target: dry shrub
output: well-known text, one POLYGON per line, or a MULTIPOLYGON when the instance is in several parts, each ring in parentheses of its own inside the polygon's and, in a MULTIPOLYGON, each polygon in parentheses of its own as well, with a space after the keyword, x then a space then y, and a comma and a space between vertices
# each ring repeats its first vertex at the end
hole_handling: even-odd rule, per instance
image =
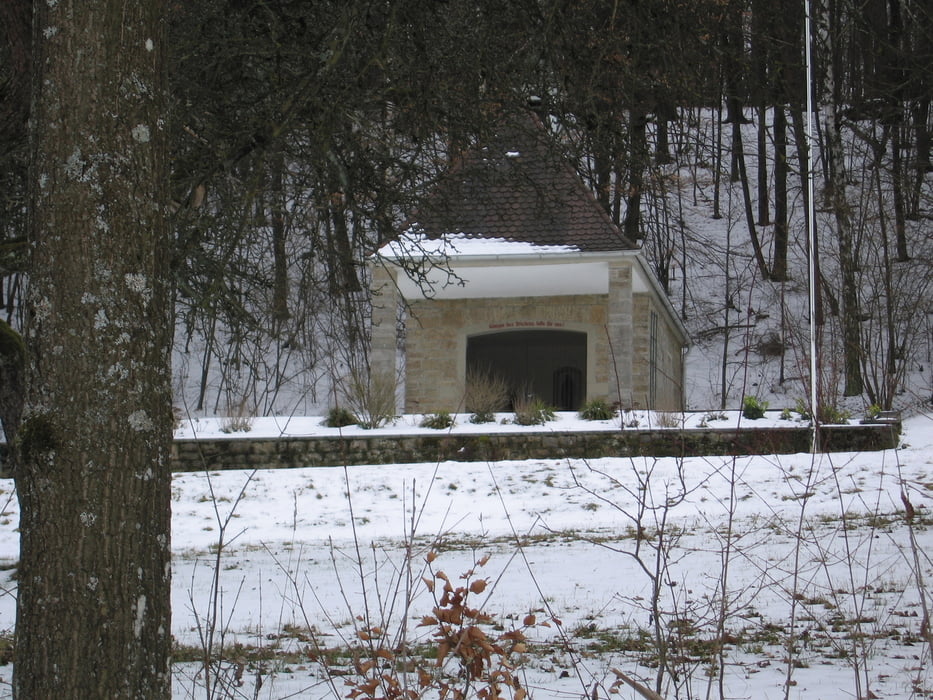
POLYGON ((394 372, 381 371, 352 370, 342 382, 343 403, 357 418, 361 427, 371 429, 383 426, 396 418, 396 394, 398 379, 394 372))
POLYGON ((501 377, 486 370, 471 369, 467 372, 464 403, 467 412, 472 414, 471 421, 475 423, 490 422, 494 420, 494 414, 505 409, 508 403, 509 394, 507 382, 501 377))
POLYGON ((676 428, 682 426, 682 417, 679 413, 665 412, 659 412, 655 414, 656 423, 659 427, 668 428, 676 428))
POLYGON ((379 627, 358 630, 358 636, 363 644, 356 651, 355 674, 347 678, 348 698, 355 700, 434 697, 462 700, 473 698, 523 700, 528 695, 521 682, 520 667, 527 649, 527 630, 538 626, 549 627, 550 620, 538 622, 534 613, 525 614, 520 625, 509 628, 474 604, 473 599, 484 594, 490 581, 476 574, 488 561, 488 555, 479 560, 473 569, 460 576, 456 584, 442 571, 433 571, 431 565, 438 555, 432 551, 426 556, 430 574, 422 579, 435 602, 431 615, 423 616, 418 625, 431 633, 430 646, 436 650, 436 654, 419 657, 398 658, 401 648, 387 637, 385 628, 379 627))
POLYGON ((245 396, 237 401, 228 404, 227 415, 221 422, 220 430, 225 433, 247 432, 251 431, 255 413, 249 406, 249 402, 245 396))
POLYGON ((530 397, 526 394, 519 398, 513 399, 514 415, 514 423, 525 426, 540 425, 555 419, 555 412, 553 408, 540 399, 534 397, 530 397))

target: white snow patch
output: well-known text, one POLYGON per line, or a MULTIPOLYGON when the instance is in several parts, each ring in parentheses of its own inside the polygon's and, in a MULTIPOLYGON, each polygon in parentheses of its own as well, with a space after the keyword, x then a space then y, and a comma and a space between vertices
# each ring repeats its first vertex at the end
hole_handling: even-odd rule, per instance
POLYGON ((558 245, 538 245, 529 242, 515 241, 498 238, 479 238, 460 232, 452 232, 438 239, 430 239, 422 232, 416 229, 411 229, 397 240, 390 242, 378 250, 378 255, 389 258, 402 258, 419 257, 440 258, 461 256, 558 254, 572 252, 580 252, 577 246, 558 245))

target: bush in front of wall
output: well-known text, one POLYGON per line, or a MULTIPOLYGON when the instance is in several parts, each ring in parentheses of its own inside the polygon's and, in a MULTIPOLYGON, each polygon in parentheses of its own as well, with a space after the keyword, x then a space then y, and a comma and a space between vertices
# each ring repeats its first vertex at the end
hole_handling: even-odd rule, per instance
POLYGON ((449 412, 440 412, 433 414, 424 416, 419 425, 423 427, 437 430, 441 430, 451 428, 456 422, 449 412))
POLYGON ((821 406, 819 412, 820 422, 824 424, 847 424, 852 415, 850 411, 830 405, 825 406, 821 406))
POLYGON ((508 386, 505 380, 489 371, 470 369, 466 375, 464 403, 467 412, 471 413, 470 421, 477 424, 495 421, 495 413, 504 409, 508 402, 508 386))
POLYGON ((768 407, 768 403, 764 401, 760 401, 757 397, 751 396, 746 396, 743 400, 743 407, 742 414, 745 419, 754 420, 763 418, 768 407))
POLYGON ((518 425, 528 426, 535 425, 541 425, 549 421, 555 420, 555 410, 540 399, 534 398, 535 399, 523 400, 514 404, 514 415, 513 422, 518 425))
POLYGON ((342 394, 342 401, 354 415, 359 426, 365 429, 373 429, 382 427, 396 418, 396 391, 398 384, 398 378, 392 371, 372 371, 365 369, 353 369, 343 380, 340 387, 342 394))
POLYGON ((224 433, 249 432, 252 428, 254 417, 254 412, 249 406, 248 400, 245 396, 237 401, 228 401, 228 414, 222 419, 220 430, 224 433))
POLYGON ((335 406, 329 410, 323 422, 324 426, 334 428, 340 428, 356 424, 358 421, 357 417, 349 410, 343 407, 335 406))
POLYGON ((605 400, 601 399, 592 399, 586 402, 579 412, 580 418, 588 421, 611 420, 618 416, 618 411, 605 400))
POLYGON ((810 408, 805 400, 799 397, 796 401, 794 411, 799 414, 800 420, 809 421, 811 418, 810 408))

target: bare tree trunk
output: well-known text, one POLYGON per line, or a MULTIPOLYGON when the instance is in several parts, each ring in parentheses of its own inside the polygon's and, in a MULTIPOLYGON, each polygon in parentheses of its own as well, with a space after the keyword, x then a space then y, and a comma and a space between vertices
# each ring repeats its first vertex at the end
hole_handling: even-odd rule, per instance
POLYGON ((845 396, 854 396, 862 393, 864 387, 861 369, 861 351, 860 308, 857 277, 858 265, 854 249, 850 208, 845 191, 845 173, 843 159, 841 136, 839 129, 838 115, 834 113, 829 116, 833 123, 828 125, 828 145, 831 179, 827 184, 827 190, 830 194, 836 226, 841 281, 843 354, 845 383, 843 392, 845 396))
POLYGON ((286 227, 285 223, 286 209, 284 182, 285 161, 280 148, 272 157, 272 166, 270 195, 271 199, 271 225, 273 240, 273 301, 272 318, 276 334, 281 326, 290 316, 288 305, 288 279, 286 245, 286 227))
POLYGON ((755 223, 744 153, 744 149, 741 134, 741 126, 733 122, 733 158, 738 165, 739 178, 741 183, 746 221, 753 249, 754 256, 762 279, 769 280, 769 270, 763 252, 755 223))
POLYGON ((930 98, 928 94, 918 100, 912 110, 912 121, 916 136, 915 141, 916 156, 914 165, 916 173, 913 180, 907 215, 908 218, 915 219, 919 217, 921 194, 926 173, 933 172, 933 161, 931 161, 931 139, 927 125, 930 109, 930 98))
POLYGON ((171 396, 169 361, 172 327, 168 268, 170 239, 165 217, 167 197, 162 3, 157 0, 128 3, 118 0, 35 2, 30 208, 31 272, 26 340, 28 368, 25 411, 21 427, 16 485, 21 509, 21 543, 13 695, 17 699, 84 698, 168 699, 170 695, 170 496, 171 396))
MULTIPOLYGON (((825 157, 827 162, 826 192, 829 198, 835 219, 841 281, 841 313, 844 371, 844 396, 856 396, 863 392, 864 384, 861 366, 862 347, 860 321, 861 313, 857 278, 859 263, 853 243, 851 208, 846 195, 847 178, 841 129, 842 117, 840 113, 842 101, 841 85, 839 81, 843 68, 843 60, 840 42, 832 40, 840 34, 840 27, 832 25, 823 37, 830 58, 826 75, 826 90, 830 101, 827 112, 825 157)), ((832 22, 840 21, 834 14, 832 22)))
POLYGON ((716 112, 716 119, 713 126, 715 146, 714 161, 714 170, 713 174, 714 182, 714 188, 713 219, 718 220, 722 218, 721 207, 722 154, 722 101, 721 95, 716 112))
POLYGON ((896 247, 896 258, 898 262, 907 262, 910 258, 907 245, 906 230, 904 186, 906 179, 901 150, 903 139, 903 115, 906 93, 904 86, 907 79, 903 11, 900 0, 888 0, 887 4, 888 28, 884 54, 885 58, 884 74, 887 91, 885 98, 888 106, 885 111, 886 123, 891 127, 892 167, 892 191, 896 247))
POLYGON ((758 107, 757 144, 757 188, 758 198, 757 202, 758 220, 758 225, 763 226, 770 225, 769 191, 768 180, 768 145, 767 124, 766 120, 767 108, 763 104, 758 107))
POLYGON ((773 110, 774 116, 773 122, 775 159, 774 174, 774 240, 771 273, 771 279, 777 281, 787 281, 788 218, 787 201, 787 179, 788 175, 787 158, 787 127, 785 109, 783 105, 776 105, 773 110))
MULTIPOLYGON (((791 117, 799 167, 802 178, 808 177, 814 165, 811 155, 802 112, 800 108, 791 108, 791 117)), ((821 271, 818 239, 812 246, 815 259, 813 264, 816 280, 812 287, 815 295, 816 324, 821 327, 824 322, 824 307, 823 298, 824 282, 821 271)), ((806 220, 805 230, 810 230, 809 219, 810 205, 808 187, 802 187, 803 204, 806 220)), ((816 235, 817 227, 813 226, 814 235, 816 235)), ((806 245, 809 249, 809 241, 806 245)))
POLYGON ((641 225, 641 206, 644 183, 644 174, 647 163, 646 114, 640 109, 633 108, 630 113, 630 123, 629 127, 630 141, 629 189, 626 199, 626 209, 623 221, 623 232, 629 239, 634 241, 642 238, 641 225))
MULTIPOLYGON (((606 212, 613 216, 612 193, 614 189, 612 185, 613 165, 613 157, 609 154, 615 149, 607 150, 600 149, 593 157, 596 180, 596 196, 597 200, 606 212)), ((601 131, 607 127, 603 127, 601 131)))
POLYGON ((907 244, 904 186, 906 179, 906 171, 901 153, 902 147, 902 127, 901 120, 897 119, 891 128, 892 170, 891 174, 892 180, 892 193, 894 212, 896 251, 896 261, 905 262, 911 260, 907 244))
POLYGON ((669 123, 678 118, 677 108, 665 99, 660 102, 655 111, 657 124, 657 136, 655 150, 655 162, 659 165, 666 165, 672 162, 669 139, 669 123))

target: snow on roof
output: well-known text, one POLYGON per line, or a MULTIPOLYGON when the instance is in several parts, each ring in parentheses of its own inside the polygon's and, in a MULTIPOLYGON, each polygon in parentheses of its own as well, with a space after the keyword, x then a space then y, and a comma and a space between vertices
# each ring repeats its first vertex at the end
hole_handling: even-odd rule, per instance
POLYGON ((439 238, 430 238, 423 233, 410 229, 398 239, 388 243, 378 250, 378 255, 385 258, 395 259, 418 257, 443 258, 477 256, 560 254, 581 252, 579 247, 570 245, 541 245, 530 242, 509 240, 501 238, 486 238, 460 233, 451 233, 439 238))

